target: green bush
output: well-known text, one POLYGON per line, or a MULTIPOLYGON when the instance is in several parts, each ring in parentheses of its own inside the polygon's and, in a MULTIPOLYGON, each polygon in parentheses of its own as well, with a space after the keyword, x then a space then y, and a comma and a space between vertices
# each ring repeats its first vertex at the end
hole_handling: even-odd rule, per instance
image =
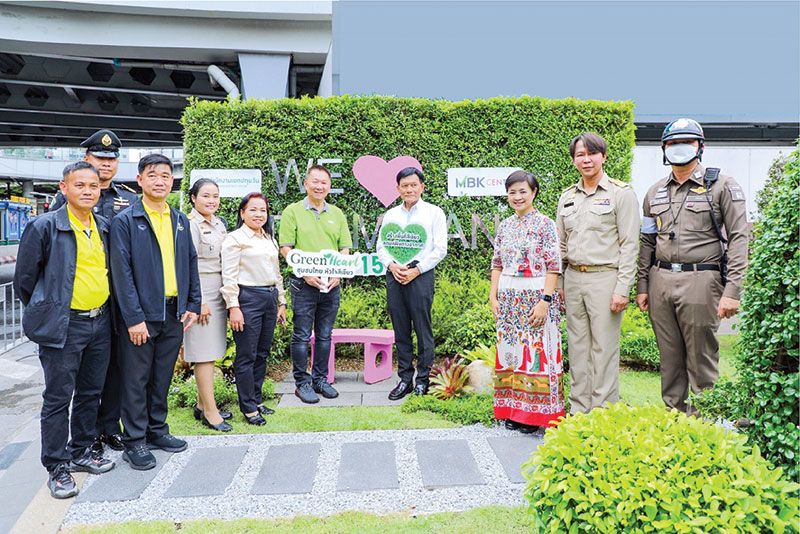
POLYGON ((432 314, 432 323, 437 355, 452 356, 482 345, 494 346, 496 342, 495 322, 488 302, 490 283, 486 270, 479 273, 465 273, 457 277, 450 275, 439 275, 437 279, 432 314))
POLYGON ((568 417, 557 428, 547 431, 544 442, 522 469, 529 482, 525 491, 538 532, 619 532, 796 532, 799 519, 797 491, 800 486, 783 480, 781 471, 762 458, 757 447, 747 447, 745 436, 728 432, 713 424, 659 407, 633 408, 621 403, 608 408, 568 417))
POLYGON ((412 395, 408 397, 401 407, 402 413, 412 413, 420 411, 428 411, 440 415, 450 421, 464 425, 482 424, 488 427, 493 426, 495 421, 493 410, 493 396, 488 394, 479 394, 470 393, 455 397, 445 400, 439 399, 430 395, 422 396, 412 395))
POLYGON ((660 368, 660 354, 651 324, 646 313, 640 311, 637 306, 632 304, 628 307, 622 320, 620 344, 620 362, 632 368, 658 371, 660 368))
MULTIPOLYGON (((449 253, 440 268, 453 279, 471 272, 486 276, 492 247, 483 235, 476 236, 476 249, 472 249, 471 214, 478 214, 492 232, 494 216, 511 213, 498 209, 506 203, 497 197, 448 197, 446 171, 452 167, 520 167, 540 175, 542 188, 536 204, 545 213, 553 217, 560 193, 579 179, 568 152, 569 140, 587 129, 603 135, 610 145, 605 169, 615 178, 629 182, 635 134, 632 102, 583 101, 574 99, 552 100, 538 97, 498 98, 460 102, 375 96, 338 96, 323 98, 260 100, 249 99, 218 102, 195 100, 187 107, 181 121, 184 128, 184 191, 188 190, 192 169, 260 169, 264 177, 263 191, 271 200, 271 210, 279 214, 286 205, 303 197, 292 171, 284 187, 288 159, 297 161, 298 174, 303 174, 309 159, 340 158, 343 162, 331 164, 331 169, 343 175, 333 181, 334 188, 342 188, 344 193, 331 195, 331 202, 343 209, 357 240, 355 250, 373 251, 352 221, 359 216, 367 235, 374 235, 377 218, 387 210, 355 180, 351 167, 360 155, 376 155, 387 160, 402 155, 414 156, 422 165, 426 175, 425 198, 457 217, 470 248, 464 247, 460 238, 449 239, 449 253)), ((232 222, 237 199, 223 199, 220 214, 232 222)), ((376 287, 383 283, 381 279, 373 278, 355 282, 376 287)), ((453 222, 448 233, 456 233, 453 222)))
MULTIPOLYGON (((197 390, 194 375, 185 380, 176 375, 173 377, 168 396, 168 404, 170 408, 193 408, 197 403, 197 390)), ((238 406, 238 398, 235 385, 224 378, 220 376, 214 376, 214 390, 215 400, 218 406, 225 406, 229 408, 238 406)), ((271 399, 275 397, 275 386, 271 379, 266 379, 262 388, 262 394, 264 399, 271 399)))

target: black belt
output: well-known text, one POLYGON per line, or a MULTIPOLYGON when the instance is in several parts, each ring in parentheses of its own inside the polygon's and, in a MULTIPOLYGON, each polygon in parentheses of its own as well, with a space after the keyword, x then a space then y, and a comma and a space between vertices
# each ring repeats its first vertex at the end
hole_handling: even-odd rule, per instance
POLYGON ((658 268, 669 270, 673 272, 696 271, 720 271, 720 265, 715 263, 673 263, 660 261, 656 260, 655 264, 658 268))
POLYGON ((177 296, 172 296, 170 297, 165 297, 165 304, 168 305, 172 305, 177 303, 177 296))
POLYGON ((107 307, 107 302, 100 306, 100 307, 88 310, 84 310, 70 309, 70 315, 73 316, 92 318, 102 315, 106 311, 107 307))

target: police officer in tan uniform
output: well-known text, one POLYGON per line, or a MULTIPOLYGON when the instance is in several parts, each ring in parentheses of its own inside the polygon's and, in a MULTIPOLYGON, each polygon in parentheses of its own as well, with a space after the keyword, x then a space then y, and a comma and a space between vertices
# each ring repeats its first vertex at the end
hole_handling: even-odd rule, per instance
POLYGON ((559 199, 556 224, 561 243, 564 300, 566 307, 571 386, 570 393, 571 413, 587 412, 608 402, 613 403, 619 401, 619 353, 621 320, 629 301, 629 293, 636 271, 640 223, 637 196, 629 184, 608 177, 602 168, 607 156, 607 142, 597 134, 583 133, 572 140, 569 149, 575 166, 581 174, 581 180, 563 193, 559 199))
POLYGON ((741 187, 733 178, 719 174, 719 169, 706 168, 700 163, 704 146, 704 132, 695 120, 683 118, 670 123, 662 134, 663 161, 673 169, 670 175, 654 184, 644 197, 637 302, 642 311, 649 311, 661 355, 662 397, 667 407, 693 414, 697 411, 686 404, 689 388, 696 393, 713 386, 718 377, 719 345, 715 336, 720 319, 733 316, 738 311, 741 287, 747 263, 748 236, 745 197, 741 187))

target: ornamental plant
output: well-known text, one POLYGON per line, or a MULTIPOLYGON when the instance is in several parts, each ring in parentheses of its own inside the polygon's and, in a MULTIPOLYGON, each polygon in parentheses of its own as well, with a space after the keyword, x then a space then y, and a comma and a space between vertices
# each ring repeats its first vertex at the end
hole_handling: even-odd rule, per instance
POLYGON ((652 406, 637 408, 619 403, 602 409, 569 417, 545 434, 544 442, 523 467, 528 483, 525 491, 537 532, 563 533, 608 532, 698 532, 797 532, 799 520, 797 492, 800 486, 782 478, 782 470, 774 467, 761 456, 759 448, 748 446, 744 436, 678 412, 652 406))
POLYGON ((471 391, 471 387, 466 385, 469 374, 463 361, 457 357, 451 358, 444 358, 441 364, 432 367, 430 375, 430 393, 435 397, 439 399, 446 400, 459 396, 467 391, 471 391))

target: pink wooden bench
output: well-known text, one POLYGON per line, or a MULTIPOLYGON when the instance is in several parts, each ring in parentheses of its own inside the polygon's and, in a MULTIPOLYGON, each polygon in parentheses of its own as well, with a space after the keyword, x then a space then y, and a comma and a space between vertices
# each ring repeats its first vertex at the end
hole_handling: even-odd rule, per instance
MULTIPOLYGON (((331 344, 329 357, 327 382, 333 384, 335 374, 335 347, 337 343, 360 343, 364 345, 364 381, 368 384, 376 383, 390 378, 393 372, 392 365, 392 359, 393 345, 395 340, 393 330, 377 329, 332 329, 331 344), (377 364, 377 356, 381 354, 381 362, 377 364)), ((315 333, 312 333, 310 340, 312 366, 314 358, 315 333)))

